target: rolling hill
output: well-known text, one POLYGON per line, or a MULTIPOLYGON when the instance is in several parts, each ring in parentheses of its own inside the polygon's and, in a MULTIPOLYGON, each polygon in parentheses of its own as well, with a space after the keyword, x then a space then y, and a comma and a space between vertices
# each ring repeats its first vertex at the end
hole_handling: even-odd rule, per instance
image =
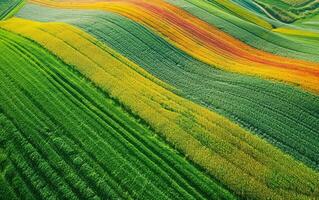
POLYGON ((24 1, 6 0, 0 2, 0 142, 0 199, 319 199, 319 55, 318 2, 309 0, 251 0, 156 0, 152 1, 140 0, 38 0, 24 1))

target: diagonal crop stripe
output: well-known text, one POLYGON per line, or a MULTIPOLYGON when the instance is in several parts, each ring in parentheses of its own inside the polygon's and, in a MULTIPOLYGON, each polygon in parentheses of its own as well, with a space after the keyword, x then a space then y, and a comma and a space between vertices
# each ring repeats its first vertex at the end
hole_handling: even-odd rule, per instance
POLYGON ((159 133, 190 159, 204 168, 213 176, 239 195, 249 198, 264 198, 268 197, 276 199, 285 198, 307 199, 318 195, 318 173, 296 161, 263 140, 246 131, 217 114, 200 107, 175 95, 151 81, 131 70, 135 65, 112 50, 101 44, 89 35, 70 26, 60 23, 37 23, 20 19, 13 19, 1 24, 2 28, 21 34, 38 42, 69 64, 76 67, 82 73, 125 105, 147 122, 159 133))
POLYGON ((187 161, 176 151, 171 148, 144 124, 139 123, 137 118, 122 107, 120 103, 97 88, 72 67, 67 65, 38 45, 33 42, 15 34, 0 30, 0 45, 1 49, 0 68, 0 113, 1 165, 5 164, 5 170, 0 172, 0 186, 4 192, 0 194, 1 199, 27 198, 32 199, 137 199, 142 197, 151 199, 155 194, 158 198, 169 199, 236 199, 225 188, 187 161), (3 163, 3 152, 7 153, 3 163))
POLYGON ((0 0, 0 199, 32 199, 36 200, 75 199, 139 199, 143 200, 164 199, 184 200, 199 199, 278 199, 301 200, 318 199, 319 193, 319 22, 318 0, 90 0, 0 0))
POLYGON ((128 17, 149 27, 159 32, 174 45, 204 62, 225 70, 264 77, 266 78, 284 81, 301 86, 317 93, 319 90, 319 75, 318 64, 299 60, 290 59, 273 55, 253 48, 235 39, 202 21, 185 12, 184 11, 162 1, 154 1, 150 2, 130 0, 101 2, 88 4, 84 3, 66 2, 57 2, 36 0, 31 2, 36 2, 45 5, 66 8, 100 9, 115 12, 128 17))
POLYGON ((173 86, 170 90, 174 91, 178 88, 178 94, 195 102, 220 113, 254 133, 266 139, 271 143, 312 167, 318 169, 319 140, 318 136, 319 132, 319 100, 318 96, 300 90, 300 89, 283 84, 227 72, 215 69, 195 59, 176 48, 147 28, 124 17, 110 12, 79 10, 59 9, 48 8, 30 4, 22 9, 17 16, 45 22, 55 21, 64 22, 77 26, 104 42, 120 53, 133 61, 158 78, 173 86))

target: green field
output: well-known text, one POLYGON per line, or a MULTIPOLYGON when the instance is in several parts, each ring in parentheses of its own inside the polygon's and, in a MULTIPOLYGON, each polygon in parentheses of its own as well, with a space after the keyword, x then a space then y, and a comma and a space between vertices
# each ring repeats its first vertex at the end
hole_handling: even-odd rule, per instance
POLYGON ((74 11, 55 9, 48 9, 30 5, 22 9, 18 16, 34 20, 49 21, 61 21, 76 25, 112 47, 117 51, 129 58, 155 76, 160 79, 175 87, 182 96, 222 114, 230 118, 244 127, 265 138, 270 142, 312 167, 317 168, 319 149, 318 134, 319 126, 319 104, 318 97, 285 85, 279 85, 271 82, 221 71, 199 62, 171 45, 149 30, 128 19, 111 13, 74 11), (307 101, 299 103, 307 95, 307 101), (95 23, 98 18, 100 23, 95 23))
POLYGON ((0 200, 23 199, 142 199, 146 200, 161 199, 206 199, 319 200, 319 86, 313 83, 319 83, 319 25, 318 1, 312 0, 112 0, 105 1, 92 0, 0 0, 0 200))
POLYGON ((24 4, 24 0, 1 0, 0 3, 0 20, 3 19, 7 18, 15 14, 15 12, 17 12, 20 7, 24 4))
POLYGON ((256 3, 260 6, 273 17, 278 20, 285 22, 291 23, 299 19, 306 18, 308 15, 317 14, 319 13, 319 2, 315 0, 255 0, 248 3, 247 2, 246 8, 248 8, 254 10, 254 8, 250 5, 252 4, 256 4, 256 3))
POLYGON ((12 198, 48 199, 61 198, 71 199, 84 198, 102 199, 109 198, 151 198, 154 194, 160 199, 166 199, 170 196, 181 198, 234 198, 219 185, 188 162, 178 153, 170 148, 147 127, 140 124, 137 119, 123 109, 117 101, 110 98, 89 82, 73 68, 66 65, 37 45, 23 38, 1 30, 1 57, 0 61, 1 79, 0 111, 1 135, 1 189, 7 193, 1 193, 1 199, 7 198, 9 194, 12 198))

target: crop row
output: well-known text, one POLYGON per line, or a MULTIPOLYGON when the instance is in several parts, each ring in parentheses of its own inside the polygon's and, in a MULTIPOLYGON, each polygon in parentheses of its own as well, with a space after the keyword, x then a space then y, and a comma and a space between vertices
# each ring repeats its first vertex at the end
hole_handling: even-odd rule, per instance
POLYGON ((181 95, 193 101, 229 117, 251 131, 267 138, 270 142, 313 167, 318 168, 319 159, 315 156, 319 153, 318 144, 318 123, 318 100, 317 96, 305 93, 295 88, 250 77, 223 72, 212 68, 196 60, 177 49, 158 36, 142 26, 116 14, 87 11, 69 11, 43 8, 43 9, 34 9, 39 13, 45 13, 44 16, 30 12, 35 19, 49 21, 63 21, 68 22, 76 16, 76 20, 72 20, 72 24, 77 26, 90 33, 139 65, 158 78, 168 83, 180 91, 181 95))
POLYGON ((0 4, 0 20, 5 18, 9 15, 10 15, 11 12, 15 10, 16 7, 20 4, 21 4, 22 0, 2 0, 0 4))
MULTIPOLYGON (((209 25, 184 11, 160 0, 149 2, 143 2, 132 0, 130 1, 112 1, 101 4, 69 4, 65 3, 65 8, 94 8, 98 9, 100 7, 104 10, 121 14, 147 26, 159 32, 174 45, 191 55, 200 60, 221 69, 229 71, 283 81, 291 84, 298 85, 308 90, 315 92, 319 92, 318 68, 318 64, 280 57, 255 49, 233 38, 214 27, 209 25)), ((63 3, 56 3, 49 1, 43 0, 43 3, 51 6, 64 7, 63 3)))
POLYGON ((175 95, 159 85, 151 79, 147 78, 152 76, 141 69, 133 63, 84 32, 71 26, 60 23, 43 24, 19 19, 13 19, 1 24, 1 27, 21 34, 38 42, 71 65, 75 66, 82 73, 106 91, 113 97, 117 99, 133 112, 144 120, 167 140, 196 163, 207 169, 209 173, 238 194, 250 198, 263 198, 268 197, 279 198, 283 197, 290 198, 305 198, 317 196, 318 174, 291 158, 261 139, 244 130, 223 117, 175 95))
POLYGON ((74 24, 89 32, 141 66, 149 72, 172 85, 178 89, 187 97, 197 102, 216 110, 220 110, 221 113, 231 117, 237 116, 233 119, 240 122, 246 127, 250 129, 257 129, 258 133, 278 144, 285 149, 291 152, 314 167, 318 168, 318 159, 316 155, 318 154, 318 117, 317 113, 318 103, 318 97, 290 87, 256 79, 228 73, 223 73, 195 60, 179 51, 157 36, 152 34, 142 27, 121 17, 110 14, 106 16, 93 14, 90 21, 87 16, 85 22, 80 21, 74 24), (299 102, 307 102, 301 106, 299 102))
MULTIPOLYGON (((273 1, 257 0, 256 2, 263 7, 268 10, 268 12, 272 13, 275 17, 282 21, 287 22, 293 22, 299 19, 305 18, 306 17, 310 15, 316 14, 318 12, 319 2, 317 1, 312 0, 308 0, 301 2, 300 1, 298 6, 292 6, 287 2, 283 3, 283 1, 273 1)), ((292 4, 294 2, 290 1, 291 5, 292 4)))
POLYGON ((137 122, 132 116, 123 110, 118 102, 109 98, 85 79, 76 71, 55 58, 33 43, 9 32, 1 31, 1 52, 2 56, 0 60, 1 72, 0 110, 10 125, 2 135, 4 146, 7 157, 8 169, 3 177, 13 192, 21 198, 42 199, 105 199, 109 198, 142 199, 149 199, 155 196, 160 199, 175 198, 190 199, 219 198, 235 198, 209 177, 201 172, 168 146, 151 131, 137 122))
MULTIPOLYGON (((181 0, 177 1, 167 0, 168 2, 185 10, 193 15, 210 24, 219 28, 227 33, 249 45, 262 50, 278 55, 313 61, 318 61, 318 55, 316 52, 318 52, 318 47, 315 42, 310 45, 287 38, 268 30, 266 30, 254 24, 245 21, 237 17, 221 11, 212 4, 208 3, 204 1, 190 0, 181 0)), ((276 27, 284 25, 276 21, 272 21, 273 25, 276 27)))
POLYGON ((248 11, 235 3, 231 0, 227 0, 225 1, 221 0, 217 0, 212 2, 211 3, 216 5, 226 11, 241 18, 246 21, 256 24, 261 27, 267 29, 272 29, 272 25, 268 22, 262 18, 255 14, 248 11))

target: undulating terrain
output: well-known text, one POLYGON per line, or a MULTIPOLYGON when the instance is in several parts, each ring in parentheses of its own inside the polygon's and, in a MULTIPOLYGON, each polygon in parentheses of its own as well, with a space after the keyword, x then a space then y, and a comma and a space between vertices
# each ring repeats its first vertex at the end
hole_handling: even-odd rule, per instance
POLYGON ((155 199, 257 199, 314 200, 319 199, 319 0, 28 0, 0 0, 0 199, 155 199))

